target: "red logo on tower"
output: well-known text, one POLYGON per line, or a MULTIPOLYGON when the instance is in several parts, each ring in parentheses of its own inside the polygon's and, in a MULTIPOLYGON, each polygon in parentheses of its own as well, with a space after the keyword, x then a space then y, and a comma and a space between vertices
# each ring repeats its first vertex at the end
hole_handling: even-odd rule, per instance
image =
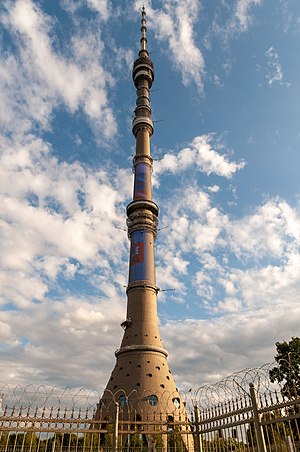
POLYGON ((132 244, 131 265, 135 265, 136 263, 140 263, 144 262, 144 243, 140 241, 138 242, 132 244))

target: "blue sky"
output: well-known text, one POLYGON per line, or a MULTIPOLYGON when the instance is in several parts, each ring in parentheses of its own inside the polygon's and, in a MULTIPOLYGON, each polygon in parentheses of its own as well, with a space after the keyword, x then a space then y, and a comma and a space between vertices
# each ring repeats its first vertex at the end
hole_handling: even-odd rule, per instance
MULTIPOLYGON (((300 4, 298 0, 182 0, 175 1, 146 1, 149 52, 155 66, 155 81, 151 95, 155 131, 152 141, 154 199, 160 206, 160 232, 156 244, 157 280, 161 290, 158 300, 161 333, 178 386, 189 388, 216 381, 234 371, 272 361, 276 342, 299 334, 300 252, 299 168, 300 122, 300 4)), ((116 2, 105 0, 3 0, 0 7, 0 57, 1 235, 0 383, 45 384, 63 386, 104 388, 114 364, 114 350, 119 347, 122 336, 120 324, 125 319, 129 245, 126 233, 126 206, 132 195, 131 161, 135 144, 131 129, 135 92, 131 77, 131 68, 139 47, 141 1, 116 2)))

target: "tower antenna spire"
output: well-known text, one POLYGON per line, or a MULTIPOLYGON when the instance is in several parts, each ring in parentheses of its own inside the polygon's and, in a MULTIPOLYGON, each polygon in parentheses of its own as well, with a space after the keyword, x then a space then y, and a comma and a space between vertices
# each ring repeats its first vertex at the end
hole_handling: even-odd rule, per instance
POLYGON ((146 15, 145 6, 143 5, 141 12, 141 17, 142 15, 141 22, 141 38, 140 40, 141 46, 140 50, 146 52, 147 52, 147 40, 146 33, 147 35, 146 19, 146 15))

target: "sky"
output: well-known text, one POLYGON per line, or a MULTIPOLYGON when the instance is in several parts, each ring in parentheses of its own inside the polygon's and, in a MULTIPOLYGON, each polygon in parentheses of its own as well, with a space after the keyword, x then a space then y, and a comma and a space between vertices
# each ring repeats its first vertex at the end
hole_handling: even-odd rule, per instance
MULTIPOLYGON (((169 353, 169 363, 179 388, 195 388, 218 380, 241 369, 260 366, 273 360, 276 342, 300 335, 300 230, 299 179, 300 157, 300 1, 296 0, 146 0, 148 49, 155 68, 155 79, 151 92, 151 103, 155 128, 150 150, 154 159, 153 198, 160 208, 156 256, 160 334, 169 353)), ((136 145, 131 130, 136 95, 131 72, 139 48, 141 0, 2 0, 0 7, 0 286, 0 384, 95 388, 100 392, 105 387, 115 362, 114 352, 120 345, 123 332, 119 325, 126 317, 126 287, 128 275, 129 243, 126 232, 126 206, 132 199, 132 158, 136 145)))

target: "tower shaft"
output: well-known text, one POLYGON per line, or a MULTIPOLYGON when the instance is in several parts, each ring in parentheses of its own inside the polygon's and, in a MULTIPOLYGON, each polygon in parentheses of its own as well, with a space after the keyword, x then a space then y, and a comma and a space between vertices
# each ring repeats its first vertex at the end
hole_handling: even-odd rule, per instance
POLYGON ((132 125, 132 131, 136 140, 136 152, 133 160, 134 172, 134 179, 133 200, 127 207, 127 217, 128 235, 130 243, 129 276, 127 290, 127 314, 126 319, 121 325, 124 330, 124 335, 119 349, 115 352, 116 358, 116 364, 103 395, 102 404, 109 413, 114 409, 112 400, 119 401, 121 407, 129 406, 142 418, 148 418, 156 412, 164 414, 181 414, 185 412, 180 400, 167 360, 167 351, 163 348, 158 327, 157 304, 157 297, 158 289, 156 285, 154 250, 154 244, 156 240, 159 208, 152 200, 152 185, 151 181, 152 167, 152 159, 150 149, 150 140, 154 130, 151 114, 150 91, 154 78, 154 67, 147 50, 146 23, 146 17, 144 7, 142 11, 140 48, 138 56, 133 66, 133 79, 137 94, 135 113, 132 125))

